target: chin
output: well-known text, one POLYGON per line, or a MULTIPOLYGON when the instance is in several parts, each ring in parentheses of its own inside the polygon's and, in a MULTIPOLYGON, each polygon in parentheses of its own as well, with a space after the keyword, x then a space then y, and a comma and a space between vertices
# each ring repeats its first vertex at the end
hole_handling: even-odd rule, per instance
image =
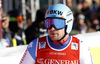
POLYGON ((57 38, 56 37, 52 37, 51 40, 53 41, 57 41, 57 38))

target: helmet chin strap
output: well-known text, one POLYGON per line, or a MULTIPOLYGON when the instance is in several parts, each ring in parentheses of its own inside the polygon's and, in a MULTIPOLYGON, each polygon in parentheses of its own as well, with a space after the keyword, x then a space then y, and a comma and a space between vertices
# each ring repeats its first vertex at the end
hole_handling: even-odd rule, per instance
POLYGON ((67 35, 66 31, 67 25, 65 27, 65 35, 60 39, 56 41, 63 46, 64 45, 60 42, 58 41, 60 41, 67 35))
MULTIPOLYGON (((66 32, 65 34, 61 39, 57 40, 58 43, 63 46, 64 45, 60 42, 63 38, 64 40, 64 38, 67 34, 66 32)), ((55 41, 52 41, 50 38, 51 42, 53 42, 55 41)))
MULTIPOLYGON (((65 37, 67 33, 65 33, 65 34, 61 39, 57 40, 58 43, 63 46, 63 45, 60 41, 65 37)), ((55 41, 53 41, 50 39, 53 43, 55 41)))
MULTIPOLYGON (((60 41, 67 35, 66 31, 67 25, 65 27, 65 35, 60 39, 56 41, 63 46, 63 45, 60 41)), ((55 41, 53 41, 50 39, 53 43, 55 41)))
POLYGON ((65 37, 67 33, 65 33, 65 35, 60 39, 56 41, 63 46, 64 45, 60 42, 63 38, 64 40, 64 36, 65 37))

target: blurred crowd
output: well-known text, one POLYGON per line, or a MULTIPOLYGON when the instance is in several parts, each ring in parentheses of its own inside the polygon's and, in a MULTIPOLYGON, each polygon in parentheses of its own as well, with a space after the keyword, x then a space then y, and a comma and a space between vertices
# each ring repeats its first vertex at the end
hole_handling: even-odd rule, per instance
POLYGON ((45 29, 44 22, 46 9, 42 8, 44 9, 41 9, 37 10, 36 14, 36 18, 34 22, 30 21, 29 17, 26 22, 27 26, 26 30, 25 28, 24 30, 25 20, 23 15, 21 15, 21 14, 13 18, 15 22, 11 22, 12 20, 10 19, 13 19, 8 16, 10 15, 4 12, 2 14, 2 25, 3 39, 0 40, 0 47, 13 47, 21 45, 25 45, 29 44, 32 40, 38 38, 38 37, 42 37, 47 35, 47 30, 45 29))
MULTIPOLYGON (((44 25, 45 15, 46 9, 42 8, 42 9, 37 10, 36 14, 36 18, 34 22, 32 21, 28 18, 26 22, 27 24, 27 28, 25 29, 24 30, 25 20, 23 16, 24 15, 20 15, 16 16, 15 20, 16 22, 16 24, 11 24, 13 25, 9 24, 9 14, 8 14, 4 12, 3 11, 2 18, 2 26, 3 36, 4 42, 8 43, 4 46, 7 47, 12 47, 20 45, 24 45, 28 44, 34 39, 39 38, 37 37, 42 37, 46 35, 47 35, 47 30, 46 30, 44 25), (10 29, 9 25, 11 25, 13 27, 15 28, 11 28, 10 29), (16 30, 14 31, 12 31, 12 29, 16 30), (17 28, 15 27, 16 25, 17 27, 17 28)), ((95 32, 100 31, 100 6, 98 7, 96 7, 96 2, 92 2, 94 3, 94 6, 91 8, 90 8, 88 3, 87 1, 79 2, 76 7, 74 7, 73 2, 73 0, 65 0, 67 1, 66 5, 71 8, 72 12, 73 10, 74 19, 73 28, 70 34, 71 35, 82 34, 91 32, 95 32)))
MULTIPOLYGON (((2 15, 2 27, 3 39, 0 39, 0 46, 3 47, 10 47, 20 45, 26 44, 26 40, 25 37, 26 39, 25 34, 23 27, 24 29, 24 19, 22 15, 17 16, 16 19, 17 25, 17 29, 15 28, 13 29, 16 29, 16 32, 11 31, 9 27, 10 25, 10 20, 9 22, 10 19, 7 13, 3 12, 2 15)), ((11 25, 14 26, 16 25, 11 25)))
POLYGON ((78 3, 76 7, 73 5, 73 0, 67 0, 67 6, 69 6, 73 12, 74 18, 73 30, 72 31, 70 34, 71 35, 81 34, 85 33, 94 32, 100 31, 100 5, 97 5, 97 2, 95 1, 92 2, 92 6, 90 9, 89 2, 87 0, 83 0, 83 1, 78 3))

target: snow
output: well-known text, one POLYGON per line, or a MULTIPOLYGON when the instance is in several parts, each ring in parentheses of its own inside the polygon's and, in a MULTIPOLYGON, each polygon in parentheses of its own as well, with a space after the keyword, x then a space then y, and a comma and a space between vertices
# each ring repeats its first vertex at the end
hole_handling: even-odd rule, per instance
POLYGON ((12 47, 4 48, 0 48, 0 64, 19 64, 20 61, 26 49, 27 45, 22 45, 20 46, 12 47))
MULTIPOLYGON (((27 47, 27 45, 22 45, 20 46, 12 47, 4 48, 6 47, 1 47, 0 50, 0 64, 19 64, 20 61, 27 47)), ((73 35, 76 37, 86 42, 87 45, 92 48, 95 47, 100 47, 100 32, 95 32, 93 33, 89 33, 83 34, 73 35)))

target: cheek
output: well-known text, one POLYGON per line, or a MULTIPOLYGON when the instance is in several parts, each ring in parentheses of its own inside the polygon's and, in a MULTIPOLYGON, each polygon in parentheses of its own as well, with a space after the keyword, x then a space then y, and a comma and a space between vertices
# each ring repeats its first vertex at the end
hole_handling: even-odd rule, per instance
POLYGON ((59 34, 60 35, 64 35, 64 31, 60 31, 59 34))
POLYGON ((65 33, 64 29, 60 30, 59 29, 58 34, 59 36, 63 36, 65 33))

